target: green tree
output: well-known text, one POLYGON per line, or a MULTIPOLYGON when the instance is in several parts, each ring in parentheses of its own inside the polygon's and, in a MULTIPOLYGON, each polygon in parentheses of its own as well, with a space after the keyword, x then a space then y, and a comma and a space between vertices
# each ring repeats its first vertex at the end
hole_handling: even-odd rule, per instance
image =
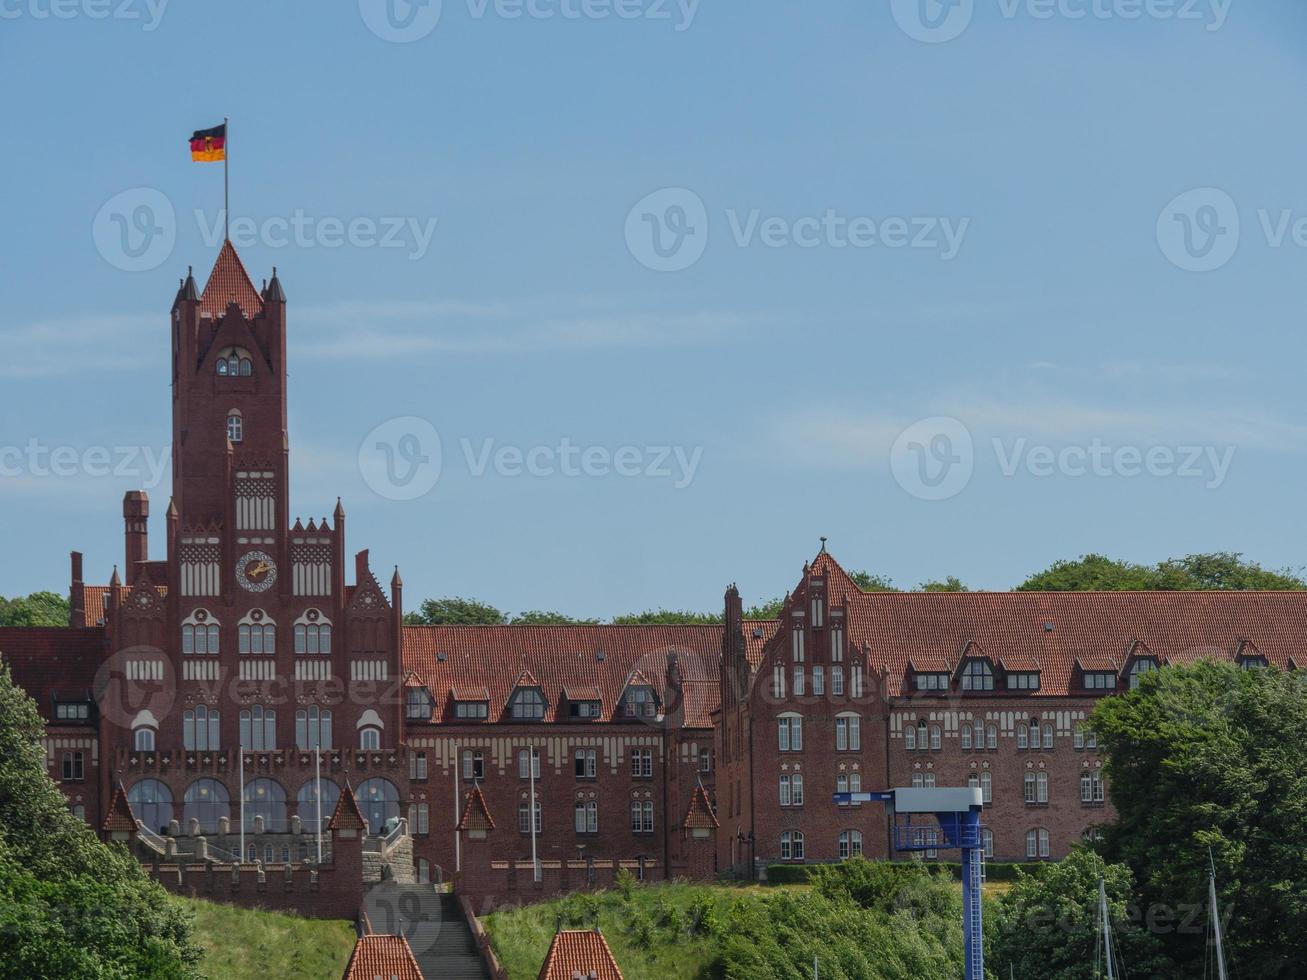
POLYGON ((453 597, 448 598, 424 600, 417 611, 406 614, 405 623, 411 625, 504 625, 507 621, 505 614, 493 606, 476 600, 453 597))
POLYGON ((1131 920, 1134 881, 1130 871, 1125 865, 1107 864, 1091 851, 1076 849, 1062 861, 1043 867, 1038 875, 1019 871, 1016 882, 995 906, 986 930, 989 949, 987 964, 997 976, 1022 980, 1098 980, 1104 973, 1094 965, 1102 945, 1098 920, 1100 876, 1105 886, 1114 939, 1130 976, 1165 977, 1174 973, 1156 937, 1131 920))
POLYGON ((48 627, 52 626, 67 627, 70 621, 70 607, 66 597, 50 592, 37 592, 25 597, 18 597, 11 599, 0 597, 0 627, 24 627, 37 626, 48 627))
POLYGON ((902 591, 892 585, 892 580, 886 577, 872 574, 864 570, 849 572, 850 579, 864 592, 898 592, 902 591))
POLYGON ((509 624, 514 626, 527 625, 595 625, 599 623, 599 619, 588 619, 576 618, 560 612, 533 610, 529 610, 517 614, 512 617, 509 624))
POLYGON ((916 591, 930 593, 958 593, 967 592, 971 590, 957 578, 952 575, 941 581, 932 580, 922 583, 916 591))
POLYGON ((202 951, 191 942, 189 917, 123 848, 105 846, 85 824, 70 813, 65 798, 45 771, 44 726, 33 701, 13 684, 8 667, 0 663, 0 980, 77 977, 92 980, 183 980, 199 976, 197 967, 202 951))
POLYGON ((659 610, 647 610, 640 613, 615 616, 612 621, 614 625, 713 625, 722 623, 722 615, 718 613, 706 613, 682 610, 657 609, 659 610))
POLYGON ((782 611, 784 600, 781 596, 753 606, 744 611, 744 618, 751 620, 770 620, 779 618, 782 611))
MULTIPOLYGON (((1202 661, 1146 674, 1136 690, 1098 702, 1090 722, 1098 737, 1117 820, 1105 828, 1104 854, 1132 868, 1145 909, 1205 908, 1209 849, 1215 862, 1220 907, 1231 916, 1226 940, 1240 975, 1273 978, 1300 976, 1301 963, 1307 962, 1307 840, 1307 675, 1270 669, 1243 670, 1231 663, 1202 661)), ((1204 949, 1200 924, 1196 932, 1176 931, 1164 937, 1170 957, 1192 972, 1200 967, 1204 949)))
POLYGON ((1194 554, 1151 566, 1117 561, 1098 554, 1090 554, 1073 561, 1057 561, 1049 568, 1033 575, 1017 587, 1017 591, 1160 591, 1225 590, 1264 590, 1287 591, 1307 589, 1307 582, 1289 570, 1269 571, 1235 553, 1194 554))

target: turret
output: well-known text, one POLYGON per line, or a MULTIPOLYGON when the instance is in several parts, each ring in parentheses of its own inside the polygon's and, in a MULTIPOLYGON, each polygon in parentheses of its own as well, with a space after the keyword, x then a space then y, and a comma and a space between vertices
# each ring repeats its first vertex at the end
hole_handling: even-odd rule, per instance
POLYGON ((83 576, 83 554, 74 550, 71 554, 70 587, 69 595, 70 601, 70 627, 85 627, 85 596, 83 576))

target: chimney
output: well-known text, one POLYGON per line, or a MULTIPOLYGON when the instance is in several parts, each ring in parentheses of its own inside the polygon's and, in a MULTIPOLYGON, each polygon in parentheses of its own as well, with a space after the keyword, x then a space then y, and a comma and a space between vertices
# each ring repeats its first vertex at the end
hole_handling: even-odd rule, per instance
POLYGON ((137 490, 126 492, 123 502, 123 513, 125 525, 125 584, 129 587, 135 583, 139 564, 148 560, 148 530, 149 500, 146 492, 137 490))
POLYGON ((70 611, 70 620, 69 625, 73 627, 82 627, 86 626, 85 617, 85 606, 83 572, 83 554, 74 550, 71 554, 70 611))

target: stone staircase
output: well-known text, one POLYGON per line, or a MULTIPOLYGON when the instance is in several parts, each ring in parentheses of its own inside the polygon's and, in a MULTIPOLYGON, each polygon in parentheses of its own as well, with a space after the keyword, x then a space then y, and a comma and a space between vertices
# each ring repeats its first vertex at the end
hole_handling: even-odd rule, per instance
POLYGON ((405 935, 426 980, 490 980, 490 975, 481 956, 455 895, 438 891, 431 885, 404 884, 387 880, 371 888, 364 899, 364 907, 372 932, 405 935))

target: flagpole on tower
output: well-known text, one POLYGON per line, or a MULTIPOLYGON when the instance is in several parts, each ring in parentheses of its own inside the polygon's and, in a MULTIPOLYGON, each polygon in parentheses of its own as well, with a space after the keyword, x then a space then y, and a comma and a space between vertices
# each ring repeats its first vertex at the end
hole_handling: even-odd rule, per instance
POLYGON ((229 209, 229 172, 230 138, 229 120, 224 116, 224 220, 225 224, 224 231, 224 240, 229 241, 230 214, 229 209))

